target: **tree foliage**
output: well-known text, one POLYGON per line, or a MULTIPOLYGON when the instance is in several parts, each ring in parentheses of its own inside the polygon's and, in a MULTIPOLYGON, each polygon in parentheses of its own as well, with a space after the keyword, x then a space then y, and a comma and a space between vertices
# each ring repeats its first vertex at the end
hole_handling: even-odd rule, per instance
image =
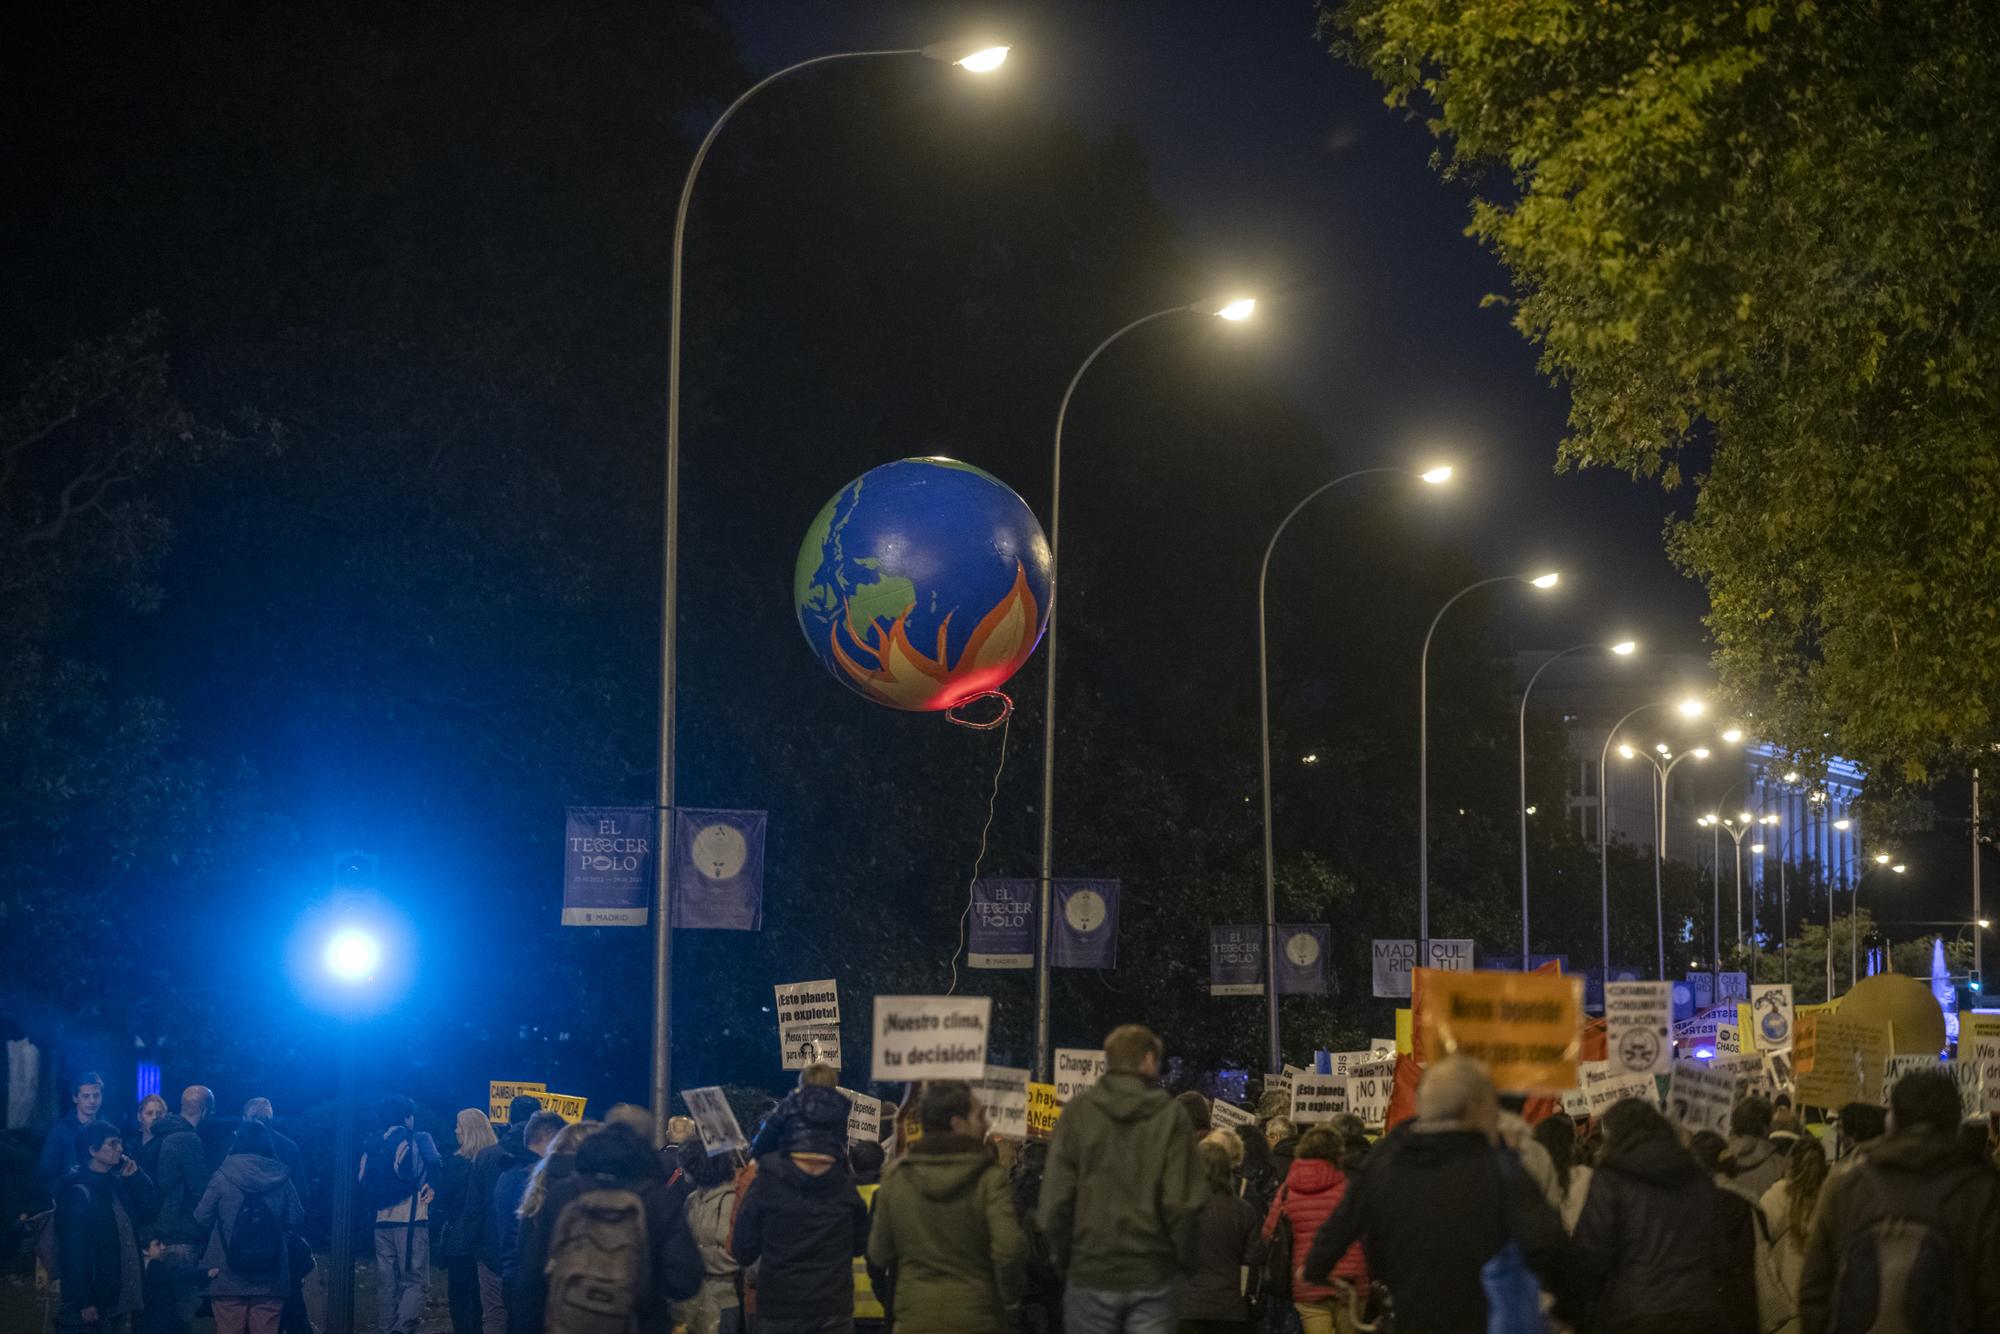
POLYGON ((1775 740, 1808 756, 1837 752, 1907 780, 2000 737, 2000 415, 1991 387, 2000 363, 2000 119, 2000 11, 1974 0, 1819 5, 1748 0, 1531 0, 1499 6, 1456 0, 1347 0, 1323 8, 1323 31, 1387 87, 1389 103, 1419 108, 1446 146, 1447 172, 1475 184, 1470 233, 1491 247, 1514 276, 1513 321, 1572 395, 1562 466, 1610 466, 1700 489, 1693 515, 1668 533, 1676 561, 1707 584, 1722 687, 1775 740))

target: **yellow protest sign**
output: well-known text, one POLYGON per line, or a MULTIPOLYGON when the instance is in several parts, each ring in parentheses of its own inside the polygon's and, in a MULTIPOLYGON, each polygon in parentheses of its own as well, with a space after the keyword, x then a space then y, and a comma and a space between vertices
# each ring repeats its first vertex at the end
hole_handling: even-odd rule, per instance
POLYGON ((1552 973, 1484 971, 1467 972, 1415 969, 1413 990, 1419 998, 1414 1022, 1424 1050, 1432 1061, 1448 1054, 1462 1054, 1483 1061, 1500 1090, 1557 1092, 1577 1087, 1583 1016, 1583 978, 1552 973))
POLYGON ((1817 1060, 1819 1011, 1808 1012, 1808 1007, 1801 1007, 1795 1012, 1794 1025, 1794 1043, 1792 1054, 1794 1076, 1813 1071, 1817 1060))
POLYGON ((545 1092, 546 1086, 539 1082, 513 1081, 489 1081, 489 1119, 493 1124, 507 1125, 510 1105, 516 1096, 545 1092))
POLYGON ((563 1095, 537 1090, 532 1093, 542 1105, 543 1110, 556 1112, 568 1122, 574 1123, 583 1120, 587 1099, 583 1096, 563 1095))
POLYGON ((1031 1082, 1027 1086, 1027 1132, 1030 1138, 1046 1139, 1051 1136, 1061 1109, 1055 1085, 1031 1082))
POLYGON ((1969 1054, 1977 1040, 1984 1038, 2000 1040, 2000 1014, 1961 1014, 1960 1019, 1959 1047, 1961 1052, 1969 1054))
POLYGON ((1795 1098, 1800 1105, 1834 1109, 1855 1101, 1880 1104, 1885 1063, 1894 1050, 1890 1024, 1867 1023, 1833 1014, 1821 1014, 1812 1018, 1813 1041, 1811 1069, 1802 1072, 1795 1063, 1795 1098))
POLYGON ((1405 1008, 1398 1008, 1395 1013, 1395 1049, 1398 1054, 1414 1054, 1412 1010, 1405 1008))

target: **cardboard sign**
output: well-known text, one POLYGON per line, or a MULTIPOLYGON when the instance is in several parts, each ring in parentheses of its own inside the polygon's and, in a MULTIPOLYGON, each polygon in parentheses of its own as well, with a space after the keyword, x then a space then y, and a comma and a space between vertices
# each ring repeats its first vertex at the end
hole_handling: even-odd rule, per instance
POLYGON ((1657 1082, 1652 1074, 1641 1072, 1624 1072, 1610 1068, 1585 1074, 1584 1085, 1588 1115, 1598 1118, 1613 1105, 1629 1098, 1639 1098, 1657 1106, 1657 1082))
POLYGON ((1755 988, 1749 1004, 1755 1050, 1781 1052, 1790 1050, 1793 1046, 1796 1022, 1794 1008, 1793 989, 1790 984, 1761 984, 1755 988))
POLYGON ((1394 1064, 1376 1063, 1358 1066, 1348 1077, 1350 1110, 1371 1130, 1381 1129, 1385 1124, 1394 1084, 1394 1064))
POLYGON ((1297 1125, 1327 1122, 1350 1111, 1349 1077, 1306 1074, 1294 1080, 1291 1090, 1290 1119, 1297 1125))
MULTIPOLYGON (((1856 1100, 1882 1106, 1881 1078, 1893 1049, 1889 1025, 1864 1023, 1835 1014, 1818 1015, 1814 1024, 1815 1045, 1811 1070, 1794 1072, 1797 1101, 1804 1105, 1834 1109, 1856 1100)), ((1802 1040, 1806 1028, 1800 1023, 1797 1033, 1802 1040)))
POLYGON ((538 1082, 510 1081, 489 1081, 489 1121, 497 1125, 508 1125, 509 1107, 516 1096, 546 1092, 545 1084, 538 1082))
POLYGON ((1410 973, 1416 962, 1417 948, 1415 939, 1378 939, 1372 941, 1373 995, 1378 998, 1408 998, 1410 994, 1410 973))
POLYGON ((1023 1140, 1027 1138, 1028 1084, 1031 1072, 1027 1069, 988 1065, 980 1079, 970 1081, 978 1101, 987 1108, 989 1132, 1008 1139, 1023 1140))
POLYGON ((1026 1129, 1030 1139, 1048 1139, 1053 1133, 1062 1105, 1053 1084, 1030 1082, 1027 1087, 1026 1129))
POLYGON ((1967 1049, 1962 1035, 1961 1042, 1961 1063, 1971 1066, 1971 1083, 1978 1096, 1966 1115, 1985 1115, 2000 1111, 2000 1035, 1981 1035, 1973 1037, 1969 1062, 1964 1054, 1967 1049))
POLYGON ((1669 1073, 1672 1063, 1671 1037, 1673 1006, 1672 983, 1663 981, 1612 981, 1606 988, 1607 1057, 1611 1065, 1623 1073, 1669 1073))
POLYGON ((1254 1123, 1256 1119, 1255 1114, 1218 1099, 1211 1102, 1211 1123, 1215 1128, 1233 1130, 1241 1126, 1254 1123))
POLYGON ((976 1079, 983 1076, 992 998, 981 996, 876 996, 874 1000, 871 1079, 894 1082, 906 1082, 945 1078, 976 1079))
POLYGON ((1707 1130, 1727 1136, 1729 1119, 1735 1096, 1735 1078, 1727 1071, 1716 1071, 1703 1061, 1675 1061, 1668 1093, 1667 1115, 1669 1119, 1690 1133, 1707 1130))
POLYGON ((1550 973, 1424 971, 1416 980, 1420 998, 1416 1019, 1423 1049, 1432 1061, 1457 1052, 1483 1061, 1499 1089, 1526 1092, 1557 1092, 1577 1086, 1583 1018, 1581 978, 1550 973))
POLYGON ((1096 1049, 1071 1049, 1057 1048, 1054 1057, 1054 1081, 1059 1102, 1066 1104, 1078 1093, 1094 1085, 1109 1067, 1104 1051, 1096 1049))
POLYGON ((816 981, 779 985, 774 988, 782 1067, 786 1070, 802 1070, 817 1062, 840 1068, 839 1009, 837 985, 833 978, 816 981))
POLYGON ((1802 1007, 1795 1013, 1792 1058, 1793 1072, 1795 1076, 1811 1072, 1816 1064, 1818 1012, 1808 1012, 1802 1007))
POLYGON ((750 1143, 743 1133, 721 1088, 710 1087, 683 1090, 682 1097, 693 1118, 710 1157, 733 1150, 748 1152, 750 1143))
POLYGON ((837 1088, 837 1092, 848 1098, 850 1107, 847 1125, 847 1138, 850 1143, 879 1143, 881 1139, 881 1125, 882 1105, 879 1099, 844 1088, 837 1088))

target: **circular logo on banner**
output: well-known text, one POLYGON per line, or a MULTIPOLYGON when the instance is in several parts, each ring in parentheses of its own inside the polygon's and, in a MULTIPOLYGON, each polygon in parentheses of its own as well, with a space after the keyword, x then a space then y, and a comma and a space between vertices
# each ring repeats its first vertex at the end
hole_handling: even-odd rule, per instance
POLYGON ((747 848, 742 833, 731 825, 718 823, 706 826, 698 831, 691 842, 691 859, 698 872, 710 880, 725 881, 732 879, 741 871, 747 859, 747 848))
POLYGON ((1626 1032, 1621 1039, 1618 1050, 1619 1060, 1628 1071, 1644 1071, 1653 1069, 1662 1049, 1662 1041, 1659 1035, 1650 1030, 1634 1029, 1626 1032))
POLYGON ((1080 932, 1088 932, 1103 924, 1107 917, 1105 901, 1101 895, 1091 890, 1080 890, 1070 895, 1065 902, 1064 915, 1071 927, 1080 932))
POLYGON ((1321 950, 1317 938, 1309 932, 1298 932, 1289 937, 1285 945, 1286 956, 1297 966, 1302 968, 1311 966, 1319 958, 1321 950))

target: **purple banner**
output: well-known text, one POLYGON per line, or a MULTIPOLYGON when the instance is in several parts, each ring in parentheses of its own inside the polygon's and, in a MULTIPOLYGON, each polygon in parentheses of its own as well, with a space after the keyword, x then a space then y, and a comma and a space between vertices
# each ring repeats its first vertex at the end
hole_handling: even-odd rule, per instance
POLYGON ((1330 940, 1330 924, 1292 924, 1278 926, 1278 961, 1277 978, 1279 995, 1326 995, 1329 989, 1327 957, 1330 940))
POLYGON ((1231 995, 1264 995, 1263 960, 1264 928, 1260 925, 1243 926, 1215 926, 1211 928, 1210 954, 1211 976, 1209 991, 1212 996, 1231 995))
POLYGON ((973 886, 968 943, 968 965, 975 969, 1026 969, 1034 966, 1037 881, 1032 879, 1003 879, 979 878, 973 886))
POLYGON ((654 812, 652 808, 591 808, 567 809, 561 924, 567 926, 642 926, 647 923, 654 876, 654 812))
POLYGON ((1116 967, 1118 906, 1121 882, 1115 880, 1057 880, 1054 886, 1055 908, 1050 939, 1050 967, 1109 969, 1116 967))
POLYGON ((757 811, 696 810, 683 808, 675 811, 672 923, 676 928, 760 930, 767 812, 757 811))

